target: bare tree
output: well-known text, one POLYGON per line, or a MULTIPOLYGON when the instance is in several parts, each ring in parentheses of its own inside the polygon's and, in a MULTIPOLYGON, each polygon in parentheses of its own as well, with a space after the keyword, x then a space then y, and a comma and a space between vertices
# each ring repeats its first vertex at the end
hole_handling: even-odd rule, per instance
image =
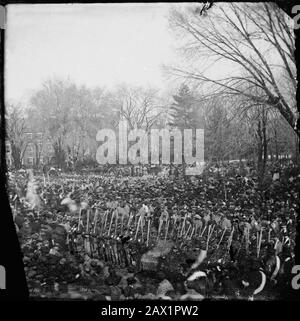
POLYGON ((163 107, 158 102, 158 90, 151 88, 144 89, 144 88, 135 87, 130 88, 126 86, 121 86, 117 91, 117 98, 120 110, 120 119, 125 119, 128 123, 130 128, 142 128, 148 131, 154 124, 158 119, 163 112, 163 107))
POLYGON ((74 154, 87 147, 86 138, 92 135, 89 131, 91 115, 94 111, 92 108, 93 103, 90 91, 84 87, 78 87, 73 83, 57 79, 45 81, 41 89, 33 96, 31 100, 33 108, 30 111, 30 116, 36 118, 36 122, 43 128, 45 135, 50 141, 52 145, 57 165, 63 168, 66 164, 66 158, 69 150, 74 154))
POLYGON ((28 140, 26 136, 26 119, 22 110, 21 106, 12 105, 7 106, 7 122, 6 120, 7 128, 7 134, 10 145, 13 164, 16 169, 20 169, 22 165, 22 161, 28 144, 28 140))
POLYGON ((208 94, 241 95, 262 106, 269 106, 279 111, 291 127, 296 131, 295 126, 297 115, 295 96, 297 84, 294 52, 295 46, 292 26, 293 22, 276 4, 268 3, 248 4, 232 3, 230 4, 220 4, 211 8, 204 16, 197 13, 197 7, 190 6, 184 10, 180 9, 172 9, 170 16, 170 24, 172 28, 187 36, 184 46, 184 54, 197 59, 206 57, 208 63, 232 65, 230 71, 219 79, 207 74, 206 66, 202 67, 202 71, 191 68, 172 68, 173 74, 210 84, 206 88, 208 94), (285 90, 287 82, 290 91, 285 90), (259 89, 255 95, 253 88, 259 89), (282 81, 282 74, 285 78, 285 82, 282 81))
POLYGON ((65 141, 70 129, 70 116, 72 108, 75 106, 74 95, 74 87, 72 84, 68 84, 60 80, 48 80, 43 83, 42 88, 32 97, 31 101, 33 108, 30 113, 36 113, 33 116, 37 117, 41 126, 43 127, 52 145, 54 151, 54 155, 57 163, 60 167, 64 167, 65 153, 65 141))

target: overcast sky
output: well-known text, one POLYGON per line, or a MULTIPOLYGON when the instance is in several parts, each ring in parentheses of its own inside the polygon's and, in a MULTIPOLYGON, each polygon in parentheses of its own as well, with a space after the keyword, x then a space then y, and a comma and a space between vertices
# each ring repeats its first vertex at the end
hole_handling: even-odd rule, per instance
POLYGON ((54 76, 68 78, 80 84, 91 86, 101 86, 112 87, 116 84, 124 82, 135 85, 148 85, 161 88, 168 86, 161 68, 162 64, 169 63, 176 60, 174 40, 168 26, 168 16, 169 4, 164 4, 91 4, 83 5, 79 4, 41 5, 8 5, 5 72, 6 80, 6 97, 7 101, 26 102, 33 92, 41 85, 42 81, 54 76))
MULTIPOLYGON (((168 19, 171 4, 150 3, 140 4, 69 4, 47 5, 8 5, 6 40, 5 70, 6 98, 8 102, 19 102, 26 107, 29 98, 40 88, 43 81, 53 77, 66 78, 89 87, 101 86, 109 89, 118 84, 126 83, 130 85, 149 86, 158 88, 165 92, 172 93, 182 80, 175 81, 163 72, 163 65, 182 67, 186 64, 190 64, 200 72, 205 72, 207 76, 218 79, 231 76, 235 73, 240 74, 240 67, 226 61, 220 60, 216 63, 211 63, 216 59, 209 56, 197 59, 197 63, 190 59, 185 60, 175 51, 186 41, 176 37, 174 31, 169 28, 168 19)), ((273 59, 268 47, 256 44, 261 47, 264 56, 273 59)), ((211 9, 217 14, 220 7, 211 9)), ((278 62, 274 59, 273 64, 278 62)))

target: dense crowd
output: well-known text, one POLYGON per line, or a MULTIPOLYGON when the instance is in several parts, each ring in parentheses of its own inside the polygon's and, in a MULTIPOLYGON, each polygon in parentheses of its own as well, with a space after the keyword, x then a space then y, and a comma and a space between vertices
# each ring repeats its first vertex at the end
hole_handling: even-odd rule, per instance
POLYGON ((30 285, 34 290, 44 284, 59 284, 61 288, 55 292, 55 287, 50 290, 61 298, 62 284, 66 285, 89 282, 89 289, 101 276, 104 284, 94 297, 100 299, 118 292, 117 298, 164 298, 169 299, 234 298, 275 298, 282 293, 288 292, 294 255, 296 215, 300 177, 297 167, 290 165, 276 168, 265 175, 264 180, 260 180, 255 171, 247 167, 240 169, 228 165, 219 167, 209 166, 199 177, 183 176, 182 169, 166 168, 159 172, 146 170, 135 176, 123 172, 119 175, 59 173, 53 169, 50 175, 32 175, 22 171, 11 173, 9 178, 11 204, 24 255, 24 263, 30 285), (53 269, 47 268, 41 272, 37 272, 43 265, 47 266, 49 260, 55 262, 53 269), (158 259, 151 259, 151 254, 155 249, 158 259), (110 290, 102 288, 107 282, 110 290), (125 285, 120 287, 121 279, 125 285), (163 241, 162 247, 157 246, 163 241))

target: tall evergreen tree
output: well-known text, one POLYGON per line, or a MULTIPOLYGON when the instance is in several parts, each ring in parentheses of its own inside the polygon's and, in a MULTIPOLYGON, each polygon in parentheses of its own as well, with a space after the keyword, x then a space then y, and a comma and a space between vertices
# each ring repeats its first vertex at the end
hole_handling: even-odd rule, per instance
POLYGON ((184 84, 182 84, 179 90, 177 95, 173 95, 174 102, 170 109, 170 114, 172 119, 169 124, 180 129, 191 129, 197 127, 197 120, 200 115, 197 115, 197 111, 195 103, 195 99, 192 94, 188 86, 184 84))

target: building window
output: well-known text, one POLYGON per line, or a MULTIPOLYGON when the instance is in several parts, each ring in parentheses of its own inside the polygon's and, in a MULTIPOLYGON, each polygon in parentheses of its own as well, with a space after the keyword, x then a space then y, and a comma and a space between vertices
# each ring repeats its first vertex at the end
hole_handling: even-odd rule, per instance
POLYGON ((9 155, 11 152, 11 147, 9 143, 6 143, 6 151, 9 155))
POLYGON ((27 160, 27 164, 29 165, 33 165, 33 157, 28 157, 27 160))
POLYGON ((28 155, 33 156, 34 154, 34 145, 33 144, 29 144, 28 147, 28 155))

